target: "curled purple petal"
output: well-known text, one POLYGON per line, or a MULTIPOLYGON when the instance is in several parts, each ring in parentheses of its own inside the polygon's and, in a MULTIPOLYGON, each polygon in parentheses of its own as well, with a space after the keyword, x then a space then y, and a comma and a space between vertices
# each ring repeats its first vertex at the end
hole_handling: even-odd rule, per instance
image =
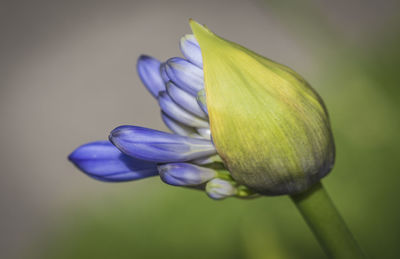
POLYGON ((120 126, 112 131, 109 137, 112 143, 120 149, 124 153, 130 156, 143 160, 163 163, 170 162, 182 162, 191 160, 211 155, 217 153, 211 141, 204 139, 187 137, 155 130, 136 126, 120 126))
POLYGON ((170 163, 168 164, 159 165, 158 168, 161 179, 166 183, 171 185, 180 186, 193 186, 202 184, 216 177, 217 173, 215 170, 204 167, 197 166, 189 163, 170 163))
POLYGON ((189 112, 188 112, 175 103, 166 92, 160 92, 158 99, 160 107, 161 107, 162 111, 175 120, 181 122, 181 123, 191 127, 202 128, 208 128, 209 126, 208 121, 204 120, 199 117, 194 115, 189 112))
POLYGON ((156 59, 152 57, 144 55, 141 55, 137 62, 137 71, 140 78, 144 85, 155 98, 158 96, 159 92, 165 90, 165 85, 160 72, 160 67, 161 63, 156 59))
POLYGON ((145 161, 130 157, 124 154, 108 141, 98 141, 94 142, 88 143, 79 147, 69 155, 69 160, 76 166, 86 174, 96 179, 103 181, 117 182, 120 181, 130 181, 153 176, 158 174, 157 165, 156 163, 145 161))
POLYGON ((200 91, 204 86, 203 74, 203 70, 184 59, 175 57, 170 59, 166 62, 166 72, 170 80, 174 82, 176 85, 196 97, 198 91, 200 91))
POLYGON ((203 68, 203 65, 201 51, 200 47, 194 35, 192 34, 188 34, 184 36, 183 36, 180 41, 180 47, 181 51, 185 58, 189 60, 190 62, 194 64, 200 68, 203 68))

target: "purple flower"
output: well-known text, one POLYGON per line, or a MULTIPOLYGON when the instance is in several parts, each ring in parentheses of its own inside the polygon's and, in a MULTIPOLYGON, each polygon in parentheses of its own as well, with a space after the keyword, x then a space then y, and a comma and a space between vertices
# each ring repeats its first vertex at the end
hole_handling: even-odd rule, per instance
POLYGON ((185 186, 206 191, 209 197, 216 199, 221 199, 231 196, 245 197, 254 194, 250 191, 243 191, 246 187, 238 185, 232 178, 226 169, 213 144, 208 119, 204 89, 204 80, 201 51, 194 35, 185 35, 180 42, 180 48, 185 58, 174 57, 163 63, 152 57, 144 55, 140 56, 137 63, 137 71, 141 80, 153 97, 157 99, 160 107, 162 120, 173 133, 168 133, 136 126, 119 126, 109 134, 109 141, 92 142, 78 147, 69 157, 70 161, 74 163, 78 168, 91 177, 101 181, 114 182, 135 180, 157 175, 167 184, 178 186, 185 186))

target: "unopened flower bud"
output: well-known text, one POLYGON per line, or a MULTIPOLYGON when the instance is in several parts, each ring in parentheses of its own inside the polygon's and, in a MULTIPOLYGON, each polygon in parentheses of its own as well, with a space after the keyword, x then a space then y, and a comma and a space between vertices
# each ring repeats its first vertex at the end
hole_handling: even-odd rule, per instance
POLYGON ((219 155, 230 172, 235 181, 251 188, 262 194, 269 195, 291 194, 300 192, 305 190, 329 173, 334 163, 334 144, 327 112, 322 100, 319 96, 303 78, 291 69, 259 55, 235 43, 225 40, 198 23, 191 21, 191 27, 201 49, 204 74, 204 82, 206 97, 206 102, 213 142, 219 155))
POLYGON ((231 181, 215 178, 208 182, 206 186, 206 191, 208 195, 210 198, 218 200, 233 196, 237 194, 237 189, 233 184, 231 181))

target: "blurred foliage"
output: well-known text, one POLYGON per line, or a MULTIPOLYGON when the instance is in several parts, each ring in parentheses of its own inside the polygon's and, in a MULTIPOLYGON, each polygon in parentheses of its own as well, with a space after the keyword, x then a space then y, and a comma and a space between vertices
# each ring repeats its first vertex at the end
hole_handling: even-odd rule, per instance
POLYGON ((88 206, 84 200, 79 208, 65 216, 62 226, 47 238, 47 250, 39 258, 201 258, 293 258, 293 255, 308 258, 316 253, 319 257, 322 253, 295 208, 287 197, 266 198, 243 201, 236 199, 228 199, 222 202, 210 200, 203 192, 164 185, 156 178, 132 184, 135 190, 127 190, 128 184, 121 184, 123 192, 119 191, 103 200, 96 201, 88 206), (290 240, 288 244, 282 242, 290 240))
MULTIPOLYGON (((284 24, 300 37, 299 44, 306 45, 312 41, 314 46, 323 46, 313 52, 320 66, 318 72, 311 82, 324 98, 330 112, 337 148, 337 162, 331 175, 324 180, 326 187, 360 244, 371 258, 396 258, 400 256, 398 245, 400 238, 400 208, 396 197, 400 196, 398 165, 400 139, 398 135, 400 127, 399 117, 400 79, 398 72, 400 37, 398 29, 399 19, 390 20, 384 30, 376 32, 376 39, 371 43, 349 41, 328 25, 316 8, 298 7, 293 15, 293 8, 276 1, 270 1, 265 5, 282 18, 284 24)), ((211 201, 203 193, 165 186, 156 178, 140 182, 121 184, 121 190, 104 200, 84 201, 60 220, 62 226, 52 231, 39 254, 38 258, 255 258, 323 258, 323 254, 314 238, 293 205, 287 197, 261 198, 249 201, 230 199, 220 202, 211 201)))

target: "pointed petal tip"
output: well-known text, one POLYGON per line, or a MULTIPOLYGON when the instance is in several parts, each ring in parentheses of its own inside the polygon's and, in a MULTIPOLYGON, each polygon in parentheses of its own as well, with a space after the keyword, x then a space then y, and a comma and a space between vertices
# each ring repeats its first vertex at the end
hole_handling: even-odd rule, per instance
POLYGON ((192 30, 195 28, 202 28, 206 29, 206 26, 203 25, 196 21, 191 18, 189 20, 189 25, 191 26, 192 30))
POLYGON ((189 26, 192 26, 193 23, 198 23, 196 21, 191 18, 189 18, 189 26))
POLYGON ((138 58, 138 60, 149 59, 153 58, 152 57, 148 55, 144 54, 141 54, 138 58))
POLYGON ((208 29, 207 26, 203 25, 192 19, 190 19, 189 22, 189 24, 193 33, 197 39, 199 41, 198 36, 202 34, 205 35, 205 34, 209 34, 213 35, 213 32, 208 29))
POLYGON ((143 62, 150 62, 156 64, 160 63, 161 62, 157 59, 149 55, 145 54, 141 54, 137 59, 137 66, 141 64, 143 62))
POLYGON ((75 150, 69 154, 67 158, 70 162, 74 163, 75 158, 75 154, 73 154, 77 151, 75 150))

